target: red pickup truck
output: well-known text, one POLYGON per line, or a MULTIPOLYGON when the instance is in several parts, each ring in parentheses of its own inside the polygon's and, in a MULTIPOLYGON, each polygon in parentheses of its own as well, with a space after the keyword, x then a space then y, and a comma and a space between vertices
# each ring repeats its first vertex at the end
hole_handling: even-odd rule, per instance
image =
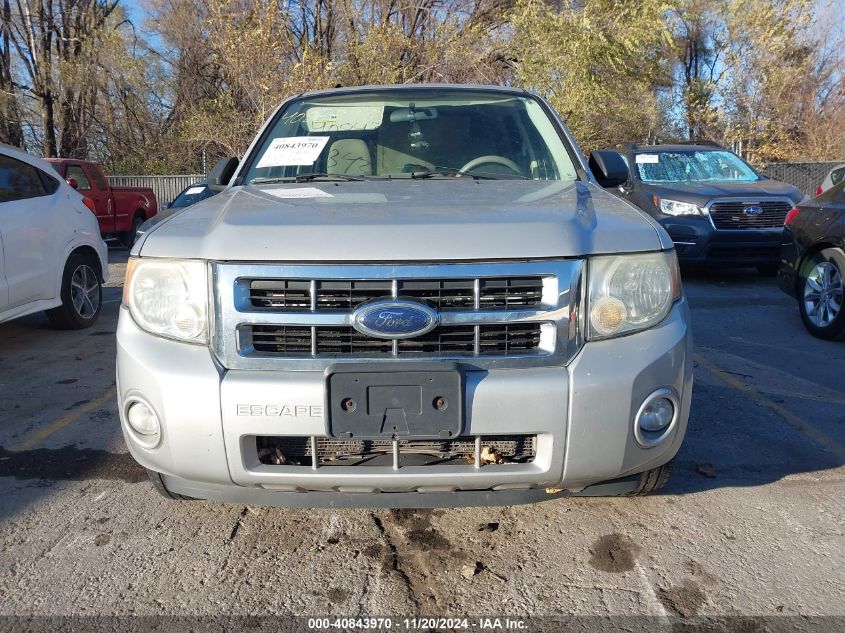
POLYGON ((127 247, 131 247, 134 242, 136 231, 144 221, 156 215, 158 209, 156 197, 152 189, 144 187, 111 186, 100 166, 94 163, 82 160, 55 158, 47 158, 55 170, 73 187, 93 202, 101 233, 104 237, 118 237, 127 247))

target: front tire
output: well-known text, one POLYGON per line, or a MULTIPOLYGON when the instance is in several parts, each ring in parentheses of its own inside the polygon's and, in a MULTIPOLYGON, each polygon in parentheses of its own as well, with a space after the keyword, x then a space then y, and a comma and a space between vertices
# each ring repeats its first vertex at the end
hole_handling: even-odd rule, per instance
POLYGON ((96 257, 83 253, 73 253, 66 262, 63 274, 60 295, 63 305, 47 311, 48 318, 53 325, 62 329, 81 329, 90 327, 97 321, 102 307, 102 290, 100 268, 100 264, 96 257))
POLYGON ((621 497, 649 495, 658 491, 666 484, 675 460, 674 458, 667 463, 639 474, 593 484, 578 492, 573 493, 573 497, 621 497))
POLYGON ((674 458, 668 462, 659 467, 643 472, 641 475, 637 486, 633 491, 629 492, 627 496, 643 496, 655 493, 664 487, 668 479, 674 464, 674 458))
POLYGON ((124 233, 121 238, 121 241, 127 249, 131 249, 134 245, 138 230, 145 220, 141 215, 136 215, 133 220, 130 230, 124 233))
POLYGON ((845 253, 837 248, 827 248, 815 254, 803 266, 800 274, 798 296, 800 314, 807 330, 816 337, 827 340, 845 339, 845 305, 843 301, 843 277, 845 277, 845 253))

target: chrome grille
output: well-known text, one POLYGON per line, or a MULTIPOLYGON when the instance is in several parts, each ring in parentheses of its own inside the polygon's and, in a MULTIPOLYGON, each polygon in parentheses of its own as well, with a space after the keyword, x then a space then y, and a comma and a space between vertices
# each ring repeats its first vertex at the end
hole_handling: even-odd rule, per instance
POLYGON ((370 359, 395 360, 413 358, 457 359, 476 368, 523 366, 563 365, 573 358, 581 344, 578 306, 581 296, 582 260, 443 264, 325 265, 243 264, 218 262, 212 264, 215 309, 212 342, 215 355, 225 368, 267 370, 324 370, 330 363, 370 359), (425 302, 439 313, 439 325, 427 334, 395 341, 362 334, 351 326, 355 307, 370 300, 399 297, 425 302))
MULTIPOLYGON (((309 281, 285 279, 254 279, 248 281, 250 302, 253 308, 297 312, 306 312, 311 310, 313 292, 315 309, 320 310, 351 311, 364 302, 392 297, 394 290, 392 280, 318 280, 313 284, 309 281)), ((397 280, 396 289, 397 296, 424 301, 439 311, 470 309, 475 308, 475 279, 423 279, 419 280, 397 280)), ((534 307, 542 305, 543 285, 543 277, 479 279, 478 298, 480 309, 534 307)))
POLYGON ((312 351, 312 338, 313 328, 301 326, 271 326, 258 325, 250 327, 254 348, 259 352, 296 355, 310 355, 312 351))
MULTIPOLYGON (((314 466, 314 455, 317 455, 317 464, 321 466, 343 465, 382 466, 384 461, 378 457, 387 457, 391 463, 394 443, 392 439, 350 440, 318 436, 255 436, 255 443, 258 461, 269 465, 314 466)), ((537 435, 490 435, 461 437, 450 440, 398 440, 395 447, 400 461, 409 456, 424 456, 428 457, 410 465, 442 465, 450 463, 476 464, 480 467, 486 463, 531 463, 537 455, 537 435), (490 456, 489 461, 482 461, 481 455, 490 456)))
MULTIPOLYGON (((539 348, 542 336, 541 323, 480 325, 476 336, 476 326, 470 325, 456 326, 441 326, 421 336, 396 341, 396 352, 397 356, 410 355, 506 355, 511 353, 531 351, 539 348)), ((245 329, 245 337, 252 336, 251 345, 258 353, 303 356, 316 356, 348 354, 365 355, 393 353, 393 341, 366 336, 351 327, 314 327, 254 325, 245 329)))
POLYGON ((480 308, 485 309, 528 307, 540 305, 542 297, 542 280, 534 278, 525 279, 497 279, 481 280, 479 302, 480 308))
POLYGON ((316 310, 330 310, 349 311, 364 302, 384 298, 392 297, 392 284, 390 280, 368 281, 349 280, 351 281, 317 281, 314 286, 316 292, 315 305, 316 310))
POLYGON ((311 285, 310 281, 285 280, 251 280, 250 285, 250 303, 257 308, 277 309, 293 311, 309 311, 311 307, 311 285))
POLYGON ((709 207, 709 212, 715 229, 750 229, 781 228, 788 212, 793 206, 789 200, 724 200, 713 202, 709 207), (756 215, 749 215, 744 211, 751 206, 760 206, 763 212, 756 215))

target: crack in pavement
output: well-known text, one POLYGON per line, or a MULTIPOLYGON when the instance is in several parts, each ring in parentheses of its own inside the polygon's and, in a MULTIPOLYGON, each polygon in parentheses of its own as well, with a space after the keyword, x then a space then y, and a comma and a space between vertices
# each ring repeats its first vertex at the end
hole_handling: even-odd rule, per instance
POLYGON ((395 571, 407 589, 408 597, 414 607, 415 612, 419 612, 421 606, 413 586, 412 580, 400 564, 399 553, 397 548, 380 518, 371 512, 370 516, 377 529, 388 547, 391 557, 391 569, 395 571))
POLYGON ((358 614, 367 614, 369 611, 366 604, 367 598, 369 594, 369 590, 371 578, 371 574, 363 574, 363 581, 362 592, 358 602, 358 614))
POLYGON ((233 527, 227 540, 227 544, 231 544, 237 535, 241 527, 248 512, 248 508, 249 507, 245 506, 240 513, 233 527))

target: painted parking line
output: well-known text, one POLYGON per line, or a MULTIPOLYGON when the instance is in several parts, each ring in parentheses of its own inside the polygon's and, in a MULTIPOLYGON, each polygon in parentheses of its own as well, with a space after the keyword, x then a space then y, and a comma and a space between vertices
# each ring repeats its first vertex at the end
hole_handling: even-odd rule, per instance
POLYGON ((75 409, 66 415, 44 426, 39 428, 15 446, 11 450, 20 451, 29 450, 55 433, 77 421, 80 417, 94 410, 108 402, 116 398, 116 387, 111 387, 99 397, 75 409))
POLYGON ((810 423, 797 416, 778 403, 764 395, 750 386, 746 382, 699 354, 695 352, 693 360, 729 385, 747 396, 758 405, 768 409, 780 416, 791 426, 802 433, 814 442, 841 460, 845 461, 845 446, 818 429, 810 423))

